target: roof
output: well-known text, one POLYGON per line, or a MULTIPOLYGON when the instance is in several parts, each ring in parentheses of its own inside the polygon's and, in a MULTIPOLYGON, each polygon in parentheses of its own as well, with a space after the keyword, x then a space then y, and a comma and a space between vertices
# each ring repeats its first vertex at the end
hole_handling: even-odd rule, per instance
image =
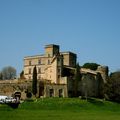
POLYGON ((38 58, 45 57, 44 53, 43 55, 39 55, 27 56, 23 58, 25 59, 38 58))
POLYGON ((72 54, 76 56, 78 56, 76 54, 70 51, 66 51, 64 52, 60 52, 60 54, 72 54))
POLYGON ((59 47, 59 45, 51 44, 47 44, 49 45, 45 45, 45 48, 52 47, 59 47))

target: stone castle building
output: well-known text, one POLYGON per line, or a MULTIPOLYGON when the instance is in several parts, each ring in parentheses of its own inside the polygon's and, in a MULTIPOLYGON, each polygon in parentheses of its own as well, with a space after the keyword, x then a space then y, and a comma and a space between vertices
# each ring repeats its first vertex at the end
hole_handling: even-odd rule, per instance
POLYGON ((38 67, 37 68, 38 78, 40 80, 47 80, 51 83, 60 84, 66 84, 66 81, 62 79, 66 79, 62 77, 61 78, 61 73, 63 66, 75 67, 76 65, 76 54, 71 52, 60 52, 59 47, 60 46, 52 44, 50 45, 46 45, 45 48, 45 54, 43 55, 28 56, 24 58, 24 74, 25 78, 30 80, 31 78, 32 80, 32 75, 34 66, 38 67))
POLYGON ((53 96, 57 97, 61 96, 66 97, 68 96, 68 85, 67 87, 69 77, 63 77, 62 75, 62 71, 64 67, 66 67, 75 68, 76 64, 76 60, 77 56, 75 53, 69 52, 60 52, 59 46, 58 45, 50 44, 45 46, 45 54, 42 55, 28 56, 24 58, 24 76, 27 80, 31 81, 32 79, 33 69, 36 65, 37 70, 37 74, 38 80, 39 82, 43 82, 44 85, 41 87, 40 96, 44 96, 46 97, 53 96), (45 89, 42 89, 43 88, 45 89))
MULTIPOLYGON (((76 54, 69 51, 70 52, 61 52, 59 46, 59 45, 50 44, 45 46, 45 53, 41 55, 37 55, 24 57, 24 67, 23 72, 24 70, 24 79, 13 80, 5 81, 0 81, 0 94, 6 95, 10 95, 16 92, 17 91, 21 92, 22 98, 23 99, 27 98, 26 97, 26 91, 31 91, 32 81, 33 69, 36 65, 37 70, 37 74, 38 82, 37 81, 38 91, 37 96, 40 97, 74 97, 75 83, 75 77, 74 75, 76 68, 77 55, 76 54), (71 74, 71 70, 72 72, 74 74, 71 74)), ((77 87, 76 85, 77 92, 77 96, 85 96, 96 97, 100 96, 104 94, 103 92, 104 82, 105 84, 108 76, 108 68, 104 66, 98 66, 97 70, 92 70, 84 68, 80 68, 81 79, 77 82, 77 87)))
MULTIPOLYGON (((75 71, 76 65, 76 60, 77 56, 75 53, 69 52, 60 52, 59 46, 57 45, 51 44, 45 46, 45 54, 43 55, 29 56, 24 58, 24 77, 29 81, 31 81, 32 77, 33 71, 34 66, 36 66, 38 75, 38 81, 42 83, 44 83, 40 86, 39 87, 39 96, 49 97, 53 96, 54 97, 61 97, 59 96, 68 97, 72 97, 74 93, 74 81, 75 83, 74 75, 63 75, 63 71, 67 71, 69 72, 71 70, 75 71)), ((92 96, 95 97, 100 96, 101 92, 103 94, 102 88, 103 90, 103 85, 106 81, 107 77, 107 68, 103 66, 98 66, 97 70, 93 70, 82 68, 80 69, 81 79, 77 84, 77 95, 79 96, 83 95, 84 97, 87 91, 88 96, 92 96)))

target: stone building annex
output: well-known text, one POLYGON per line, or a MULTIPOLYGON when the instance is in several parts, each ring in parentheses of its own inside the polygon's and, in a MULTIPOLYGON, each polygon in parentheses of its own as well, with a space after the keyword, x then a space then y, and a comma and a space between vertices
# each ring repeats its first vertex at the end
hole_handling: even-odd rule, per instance
MULTIPOLYGON (((10 95, 18 91, 21 92, 22 98, 23 99, 27 98, 26 97, 26 91, 31 91, 32 81, 33 68, 36 66, 37 70, 37 74, 38 82, 37 87, 38 85, 38 91, 37 96, 40 97, 42 96, 47 97, 73 97, 74 89, 74 75, 63 75, 64 71, 75 71, 77 59, 77 55, 75 53, 71 52, 61 52, 59 46, 59 45, 50 44, 45 46, 45 53, 40 55, 30 56, 24 57, 24 79, 20 79, 8 81, 9 82, 5 81, 0 82, 0 93, 10 95)), ((98 69, 95 71, 88 69, 82 68, 80 69, 81 79, 77 84, 77 95, 79 96, 83 96, 87 93, 88 96, 92 96, 97 97, 101 92, 102 91, 101 86, 106 82, 107 74, 107 68, 103 66, 98 66, 98 69)))

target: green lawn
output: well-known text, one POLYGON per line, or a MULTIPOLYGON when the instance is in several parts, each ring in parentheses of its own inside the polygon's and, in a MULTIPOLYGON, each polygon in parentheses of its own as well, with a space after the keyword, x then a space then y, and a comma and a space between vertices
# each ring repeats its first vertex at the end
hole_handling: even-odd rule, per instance
POLYGON ((6 105, 0 105, 0 120, 120 120, 120 104, 105 101, 95 100, 88 100, 88 103, 87 101, 73 98, 63 98, 65 99, 59 98, 45 98, 44 100, 40 99, 36 102, 37 101, 31 102, 25 102, 19 105, 19 108, 15 109, 12 108, 6 105))

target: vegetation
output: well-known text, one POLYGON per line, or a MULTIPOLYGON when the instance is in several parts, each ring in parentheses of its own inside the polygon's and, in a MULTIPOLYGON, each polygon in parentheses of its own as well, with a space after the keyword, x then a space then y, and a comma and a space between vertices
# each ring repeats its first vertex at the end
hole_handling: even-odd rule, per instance
POLYGON ((81 67, 86 68, 93 70, 97 70, 97 69, 99 65, 100 64, 94 63, 86 63, 81 67))
POLYGON ((107 84, 105 86, 105 92, 107 96, 107 99, 110 100, 117 102, 120 102, 120 71, 116 71, 118 72, 111 73, 108 82, 107 80, 107 84))
POLYGON ((79 63, 77 63, 75 73, 74 77, 75 76, 73 85, 74 87, 74 97, 77 97, 78 95, 77 90, 78 92, 78 83, 81 79, 80 68, 79 63))
POLYGON ((0 80, 3 80, 3 76, 1 71, 0 74, 0 80))
POLYGON ((28 89, 25 91, 26 95, 27 98, 31 98, 32 96, 32 95, 31 91, 28 89))
POLYGON ((37 91, 37 72, 36 65, 33 70, 33 76, 32 87, 32 91, 33 95, 35 95, 36 97, 37 91))
POLYGON ((104 98, 104 82, 100 73, 97 73, 98 85, 98 98, 104 98))
POLYGON ((3 80, 9 80, 17 78, 16 77, 16 69, 15 68, 11 66, 6 66, 8 67, 4 67, 0 73, 0 79, 3 80))
POLYGON ((27 101, 19 105, 18 109, 14 109, 9 107, 5 105, 0 105, 0 119, 3 120, 8 120, 6 119, 13 120, 41 120, 82 120, 119 120, 120 118, 120 104, 104 101, 103 101, 96 99, 88 99, 88 101, 84 100, 81 100, 77 98, 71 98, 73 99, 67 98, 45 98, 41 99, 38 99, 38 101, 30 102, 31 101, 27 102, 27 101))
POLYGON ((23 70, 20 74, 20 79, 25 79, 24 75, 24 71, 23 70))

